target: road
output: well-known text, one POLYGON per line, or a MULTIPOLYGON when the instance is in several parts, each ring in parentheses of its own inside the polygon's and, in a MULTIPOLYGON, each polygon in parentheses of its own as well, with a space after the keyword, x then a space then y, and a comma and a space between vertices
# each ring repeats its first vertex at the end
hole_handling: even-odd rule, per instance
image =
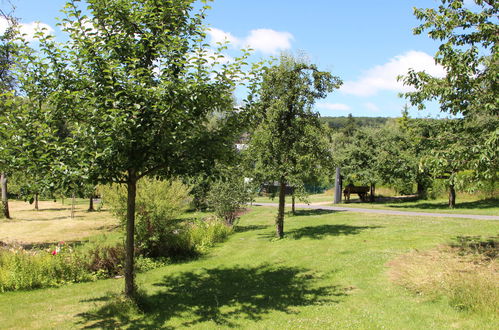
MULTIPOLYGON (((499 216, 485 215, 461 214, 442 213, 420 212, 406 211, 402 211, 379 209, 374 209, 358 208, 350 207, 332 206, 313 204, 295 204, 296 209, 313 209, 322 210, 341 211, 361 213, 382 214, 391 215, 414 216, 440 217, 443 218, 463 218, 467 219, 488 220, 499 220, 499 216)), ((254 206, 259 206, 276 207, 279 205, 276 203, 253 203, 254 206)), ((287 203, 286 207, 291 207, 291 205, 287 203)))

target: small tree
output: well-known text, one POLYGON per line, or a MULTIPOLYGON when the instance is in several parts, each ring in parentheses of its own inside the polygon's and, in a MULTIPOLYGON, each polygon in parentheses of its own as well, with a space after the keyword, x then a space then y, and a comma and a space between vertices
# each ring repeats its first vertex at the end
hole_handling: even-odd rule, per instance
POLYGON ((125 293, 129 298, 135 295, 134 270, 134 249, 137 182, 145 176, 167 176, 198 171, 203 168, 206 154, 218 146, 204 144, 219 133, 219 129, 209 129, 207 122, 213 113, 235 113, 232 103, 232 93, 235 79, 240 76, 241 58, 224 65, 217 62, 217 55, 210 59, 204 47, 205 29, 202 24, 206 7, 195 13, 193 0, 164 1, 146 0, 142 1, 122 0, 87 0, 87 8, 82 8, 79 0, 70 0, 65 7, 66 16, 61 27, 69 34, 69 40, 63 47, 46 43, 40 47, 52 72, 68 71, 69 75, 57 74, 57 84, 52 96, 59 106, 52 109, 69 113, 75 124, 71 137, 60 144, 61 151, 71 152, 80 163, 64 162, 57 167, 62 171, 66 170, 87 178, 90 182, 123 183, 127 186, 125 293), (71 105, 68 100, 78 102, 79 106, 71 105), (84 15, 85 10, 90 16, 84 15))
POLYGON ((319 115, 312 110, 316 99, 324 98, 330 92, 341 85, 340 79, 327 72, 319 71, 316 66, 294 58, 288 55, 282 55, 279 64, 266 69, 258 92, 259 98, 257 105, 258 113, 257 120, 259 124, 253 133, 250 140, 249 153, 254 162, 255 177, 261 182, 277 182, 279 186, 279 206, 276 221, 276 236, 280 238, 284 236, 284 223, 285 193, 287 185, 300 185, 305 177, 323 171, 331 165, 329 145, 324 133, 326 129, 319 123, 319 115))
POLYGON ((207 198, 209 207, 215 212, 216 216, 224 220, 227 225, 232 226, 237 219, 243 206, 251 201, 252 197, 252 193, 251 186, 245 182, 245 179, 241 172, 234 168, 233 167, 232 172, 227 172, 224 178, 221 178, 212 184, 207 198))

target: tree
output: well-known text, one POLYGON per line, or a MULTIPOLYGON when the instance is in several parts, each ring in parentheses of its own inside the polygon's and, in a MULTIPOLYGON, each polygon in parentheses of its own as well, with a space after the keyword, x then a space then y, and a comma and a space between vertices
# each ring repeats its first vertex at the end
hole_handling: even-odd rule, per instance
POLYGON ((220 64, 218 54, 210 58, 203 44, 205 35, 202 23, 207 6, 196 12, 193 0, 162 1, 102 0, 87 0, 88 16, 84 15, 80 1, 72 0, 65 5, 62 27, 71 37, 65 45, 42 45, 42 50, 51 71, 56 72, 58 84, 51 95, 56 105, 51 111, 69 113, 74 123, 71 138, 60 141, 60 149, 69 152, 82 163, 58 164, 59 172, 72 170, 93 182, 126 184, 127 190, 126 253, 125 268, 125 293, 129 298, 135 295, 134 262, 135 205, 137 182, 145 176, 169 176, 199 170, 204 167, 205 145, 219 130, 208 130, 206 123, 212 113, 232 113, 232 93, 235 79, 240 76, 241 58, 227 64, 220 64))
POLYGON ((279 186, 279 206, 276 221, 276 235, 281 239, 284 235, 284 221, 285 193, 287 185, 295 186, 302 184, 304 179, 319 173, 331 165, 329 143, 324 135, 325 129, 320 123, 318 114, 313 111, 313 105, 316 99, 324 98, 330 92, 341 85, 340 79, 327 72, 319 71, 316 66, 294 58, 288 55, 281 55, 279 64, 265 69, 262 78, 262 82, 257 94, 259 98, 257 104, 257 118, 258 125, 251 137, 249 144, 249 153, 254 160, 255 174, 259 181, 270 183, 277 182, 279 186))
POLYGON ((7 118, 14 102, 14 93, 15 81, 12 74, 14 63, 13 59, 17 51, 16 45, 13 41, 16 35, 16 28, 17 22, 11 13, 5 11, 0 8, 0 19, 7 21, 7 28, 0 37, 0 122, 4 125, 0 131, 0 184, 2 205, 1 209, 4 217, 8 219, 10 218, 8 199, 7 178, 7 171, 11 165, 8 160, 10 157, 8 152, 11 137, 8 131, 7 118))
POLYGON ((460 136, 466 135, 469 142, 467 155, 471 155, 473 160, 470 166, 480 176, 486 178, 495 177, 499 166, 499 98, 497 98, 499 73, 499 57, 498 53, 499 27, 497 23, 499 2, 491 0, 474 0, 473 8, 468 7, 463 0, 441 0, 441 5, 436 9, 414 9, 415 16, 423 23, 414 29, 416 36, 428 30, 428 37, 442 42, 434 58, 436 62, 444 68, 446 75, 442 78, 433 77, 424 72, 416 72, 412 70, 402 78, 405 84, 413 86, 416 90, 405 94, 412 104, 422 109, 426 101, 437 100, 440 104, 442 111, 463 116, 465 120, 460 136))
POLYGON ((367 127, 361 129, 355 130, 354 135, 350 137, 342 135, 337 136, 333 142, 333 148, 335 156, 335 163, 341 167, 344 177, 342 182, 359 182, 370 186, 370 201, 374 203, 375 187, 377 183, 381 182, 380 172, 378 170, 378 163, 377 159, 379 151, 380 139, 379 129, 367 127))

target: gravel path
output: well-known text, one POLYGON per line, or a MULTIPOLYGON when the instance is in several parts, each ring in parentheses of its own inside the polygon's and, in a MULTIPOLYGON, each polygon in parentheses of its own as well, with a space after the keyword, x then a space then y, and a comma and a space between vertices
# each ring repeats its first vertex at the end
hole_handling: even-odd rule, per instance
MULTIPOLYGON (((464 214, 437 213, 423 212, 401 211, 378 209, 352 208, 354 207, 329 206, 321 205, 295 204, 295 208, 314 209, 323 210, 342 211, 362 213, 384 214, 389 215, 421 216, 435 217, 452 218, 464 218, 468 219, 489 220, 499 220, 499 216, 482 215, 464 214)), ((276 207, 279 205, 276 203, 253 203, 253 205, 258 206, 263 206, 276 207)), ((290 207, 290 204, 286 204, 286 207, 290 207)))

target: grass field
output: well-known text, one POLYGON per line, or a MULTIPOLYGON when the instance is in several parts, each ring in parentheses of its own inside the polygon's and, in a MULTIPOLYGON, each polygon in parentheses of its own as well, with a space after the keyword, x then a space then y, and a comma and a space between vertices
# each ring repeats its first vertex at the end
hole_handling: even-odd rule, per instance
MULTIPOLYGON (((263 207, 253 207, 251 211, 243 216, 234 235, 200 259, 171 265, 138 275, 137 280, 144 296, 142 300, 144 312, 129 312, 112 297, 123 289, 123 279, 113 279, 26 292, 0 293, 0 328, 12 329, 27 328, 115 328, 119 327, 142 328, 174 328, 193 327, 201 329, 240 327, 255 329, 304 328, 379 329, 494 329, 499 327, 499 321, 495 315, 484 315, 460 311, 450 306, 446 297, 437 299, 415 294, 390 280, 390 262, 408 253, 433 249, 459 235, 498 235, 499 222, 489 221, 406 217, 306 210, 299 211, 297 216, 287 217, 285 221, 285 240, 273 240, 275 209, 263 207)), ((18 226, 29 226, 35 223, 29 220, 15 220, 18 226)), ((113 224, 105 213, 97 215, 103 223, 113 224)), ((81 218, 73 221, 82 223, 94 221, 81 218)), ((50 240, 57 237, 47 233, 50 240)), ((60 219, 47 222, 68 221, 60 219)))
POLYGON ((12 219, 8 221, 4 219, 0 220, 0 241, 8 243, 32 244, 51 243, 56 243, 60 241, 70 242, 74 242, 82 240, 116 228, 118 224, 117 220, 112 217, 110 213, 106 211, 98 212, 87 212, 88 204, 83 200, 78 200, 76 207, 75 218, 71 219, 71 209, 70 200, 67 199, 65 205, 59 202, 47 201, 39 201, 39 211, 34 210, 33 205, 20 201, 9 201, 9 207, 12 219))

